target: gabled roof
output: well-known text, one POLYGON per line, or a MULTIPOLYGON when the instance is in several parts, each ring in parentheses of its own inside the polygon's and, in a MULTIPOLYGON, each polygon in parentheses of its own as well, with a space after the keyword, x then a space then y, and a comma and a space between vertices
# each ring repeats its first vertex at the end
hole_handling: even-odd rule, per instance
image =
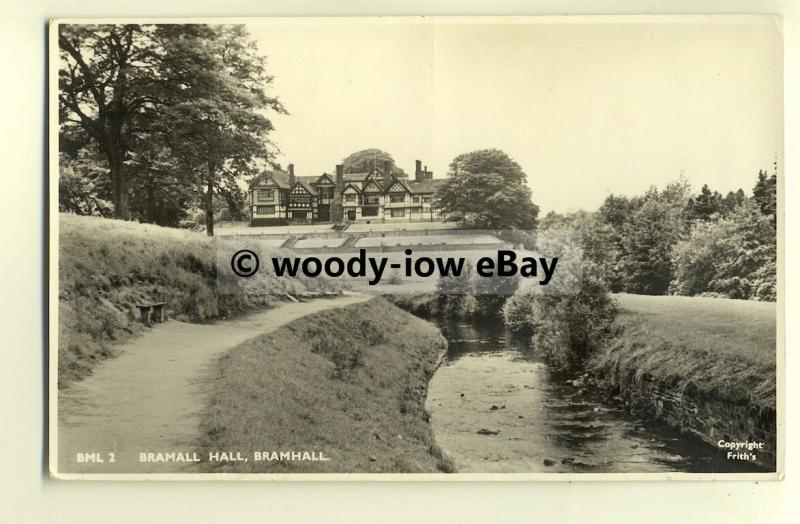
POLYGON ((377 191, 367 191, 367 187, 368 188, 373 185, 379 190, 376 192, 384 193, 384 189, 379 181, 372 178, 364 181, 362 188, 362 192, 375 192, 377 191))
POLYGON ((443 177, 438 179, 427 179, 418 181, 414 180, 407 181, 408 186, 413 194, 431 194, 437 191, 446 181, 443 177))
POLYGON ((305 189, 307 192, 313 196, 317 196, 318 194, 317 190, 310 184, 308 180, 302 180, 310 177, 302 177, 304 179, 298 179, 292 189, 298 185, 305 189))
POLYGON ((343 175, 343 179, 345 182, 354 181, 363 182, 369 175, 369 173, 346 173, 343 175))
POLYGON ((354 189, 357 193, 361 193, 361 189, 358 185, 351 182, 345 184, 343 190, 342 189, 343 192, 350 188, 354 189))
POLYGON ((386 192, 390 192, 395 184, 401 186, 403 191, 411 193, 412 192, 410 188, 405 180, 394 177, 393 178, 390 183, 387 184, 386 192))
POLYGON ((315 182, 317 184, 335 184, 335 182, 333 178, 329 174, 325 173, 324 173, 318 177, 317 178, 315 182))
POLYGON ((250 186, 262 185, 266 185, 270 179, 275 182, 276 185, 283 189, 289 189, 289 177, 288 173, 271 170, 266 170, 252 179, 250 186))

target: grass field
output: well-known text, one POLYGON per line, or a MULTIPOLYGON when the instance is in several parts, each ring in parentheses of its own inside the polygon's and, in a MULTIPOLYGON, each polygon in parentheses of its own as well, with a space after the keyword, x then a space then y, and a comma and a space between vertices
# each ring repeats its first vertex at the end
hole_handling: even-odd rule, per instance
POLYGON ((273 333, 248 341, 219 359, 216 375, 210 386, 210 402, 203 416, 204 440, 200 450, 239 450, 249 454, 256 451, 319 451, 331 459, 327 462, 270 461, 219 465, 211 471, 232 472, 421 472, 450 471, 453 465, 437 450, 424 408, 428 382, 446 342, 436 327, 399 309, 379 297, 368 302, 312 315, 297 320, 273 333))
POLYGON ((699 297, 621 295, 615 295, 619 306, 618 322, 622 333, 595 359, 594 368, 604 375, 648 375, 659 381, 732 402, 749 402, 752 406, 774 408, 776 384, 776 307, 774 303, 699 297))

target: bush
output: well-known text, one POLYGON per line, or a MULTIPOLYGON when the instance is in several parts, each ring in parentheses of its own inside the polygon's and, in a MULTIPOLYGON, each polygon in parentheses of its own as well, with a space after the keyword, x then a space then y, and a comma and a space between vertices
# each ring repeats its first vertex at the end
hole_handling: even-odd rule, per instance
POLYGON ((534 311, 539 307, 540 301, 540 296, 529 293, 519 293, 509 298, 503 307, 502 311, 505 325, 513 331, 524 334, 532 335, 535 331, 534 319, 538 318, 542 315, 534 311))
POLYGON ((595 275, 584 273, 584 284, 579 294, 553 297, 542 296, 544 303, 533 311, 539 316, 534 318, 534 324, 538 326, 533 339, 535 348, 542 350, 545 360, 554 371, 563 372, 577 371, 583 368, 591 356, 604 346, 612 334, 617 311, 616 303, 608 293, 604 282, 595 275))
POLYGON ((504 322, 514 330, 533 334, 534 348, 540 351, 551 370, 558 372, 570 372, 582 369, 590 357, 603 346, 610 335, 617 310, 615 302, 608 293, 607 283, 592 263, 584 263, 582 271, 582 286, 578 294, 559 294, 553 295, 531 294, 523 291, 509 299, 503 309, 504 322))
POLYGON ((520 283, 519 277, 496 277, 488 278, 482 277, 473 272, 471 265, 467 262, 460 276, 456 277, 449 276, 438 279, 435 299, 431 313, 436 315, 459 318, 474 318, 486 320, 498 320, 501 316, 503 306, 510 296, 514 295, 520 283))

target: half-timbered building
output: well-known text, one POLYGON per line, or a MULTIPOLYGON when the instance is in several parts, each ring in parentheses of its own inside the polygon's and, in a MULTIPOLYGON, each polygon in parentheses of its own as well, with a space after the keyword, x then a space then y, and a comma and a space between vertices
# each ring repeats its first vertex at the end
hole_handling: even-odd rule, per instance
POLYGON ((253 180, 250 187, 251 225, 274 225, 290 223, 314 223, 331 221, 331 209, 337 195, 341 196, 342 220, 346 222, 395 221, 439 221, 442 217, 437 201, 436 192, 443 180, 433 178, 431 173, 418 159, 413 179, 393 173, 389 165, 376 166, 368 173, 344 173, 342 165, 337 165, 335 176, 324 173, 319 176, 295 176, 293 163, 289 165, 286 171, 265 171, 253 180))

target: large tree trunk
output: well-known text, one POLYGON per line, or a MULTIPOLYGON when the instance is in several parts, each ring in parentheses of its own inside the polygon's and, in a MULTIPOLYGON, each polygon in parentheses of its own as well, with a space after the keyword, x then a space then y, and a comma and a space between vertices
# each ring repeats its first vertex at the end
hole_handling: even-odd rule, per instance
POLYGON ((214 232, 214 212, 213 207, 214 169, 213 165, 209 162, 208 167, 207 189, 205 197, 205 205, 206 227, 208 236, 213 236, 214 232))

